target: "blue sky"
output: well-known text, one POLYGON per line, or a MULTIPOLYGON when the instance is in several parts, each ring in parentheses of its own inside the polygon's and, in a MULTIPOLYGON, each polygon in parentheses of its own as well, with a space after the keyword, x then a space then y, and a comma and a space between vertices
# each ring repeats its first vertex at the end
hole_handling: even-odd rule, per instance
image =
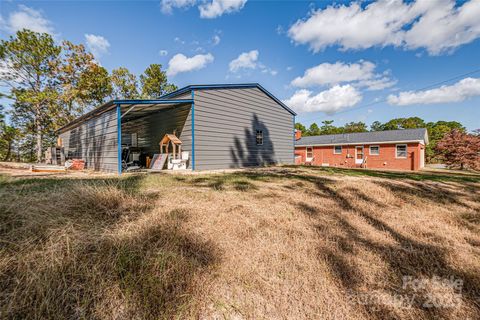
POLYGON ((480 69, 480 0, 473 0, 456 3, 446 0, 415 2, 326 2, 227 0, 160 0, 156 1, 0 1, 0 37, 4 39, 21 27, 50 32, 59 41, 63 39, 86 44, 94 53, 99 62, 109 70, 122 66, 139 75, 151 63, 161 63, 169 73, 171 81, 180 87, 188 84, 258 82, 298 112, 297 120, 307 125, 333 119, 338 126, 351 121, 364 121, 368 124, 376 120, 385 121, 397 117, 418 116, 428 121, 447 120, 461 121, 470 131, 480 127, 480 72, 463 76, 422 91, 419 89, 480 69))

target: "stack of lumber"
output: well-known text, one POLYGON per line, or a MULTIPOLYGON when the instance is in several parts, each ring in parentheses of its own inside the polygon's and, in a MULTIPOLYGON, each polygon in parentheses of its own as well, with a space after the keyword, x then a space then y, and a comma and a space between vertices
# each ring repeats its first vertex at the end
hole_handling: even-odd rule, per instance
POLYGON ((64 166, 50 165, 31 165, 30 170, 32 172, 66 172, 66 168, 64 166))

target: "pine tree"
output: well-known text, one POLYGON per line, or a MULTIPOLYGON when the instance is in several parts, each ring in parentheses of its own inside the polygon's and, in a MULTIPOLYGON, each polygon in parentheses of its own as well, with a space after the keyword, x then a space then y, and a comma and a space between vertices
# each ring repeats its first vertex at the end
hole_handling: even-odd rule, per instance
POLYGON ((161 70, 162 66, 159 64, 151 64, 144 72, 144 74, 140 75, 140 81, 142 89, 142 99, 158 99, 162 96, 170 92, 177 90, 177 87, 173 84, 168 83, 167 78, 166 72, 161 70))
POLYGON ((0 58, 6 70, 0 73, 0 79, 7 84, 11 89, 11 96, 19 103, 14 105, 21 105, 26 116, 30 117, 32 121, 31 128, 36 138, 36 155, 37 161, 41 161, 43 153, 42 148, 43 137, 50 121, 52 109, 55 105, 58 95, 56 88, 58 81, 55 75, 60 61, 59 57, 61 51, 61 47, 56 45, 52 37, 45 33, 40 34, 29 30, 22 30, 17 32, 15 36, 11 36, 9 40, 2 40, 0 44, 0 58))

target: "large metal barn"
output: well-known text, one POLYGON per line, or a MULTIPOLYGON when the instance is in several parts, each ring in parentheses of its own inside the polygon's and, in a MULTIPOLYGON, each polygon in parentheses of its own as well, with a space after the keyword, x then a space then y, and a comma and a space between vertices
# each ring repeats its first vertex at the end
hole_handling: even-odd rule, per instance
MULTIPOLYGON (((252 84, 193 85, 173 92, 157 100, 113 100, 78 118, 59 130, 59 136, 66 159, 83 159, 87 168, 102 171, 123 173, 127 168, 126 164, 133 161, 140 167, 147 168, 151 166, 150 162, 161 152, 159 143, 167 135, 177 137, 181 144, 182 158, 186 155, 185 168, 189 170, 203 170, 247 167, 281 163, 290 164, 294 162, 294 125, 295 113, 256 82, 252 84)), ((167 148, 165 153, 170 153, 168 159, 172 157, 172 150, 167 148)))

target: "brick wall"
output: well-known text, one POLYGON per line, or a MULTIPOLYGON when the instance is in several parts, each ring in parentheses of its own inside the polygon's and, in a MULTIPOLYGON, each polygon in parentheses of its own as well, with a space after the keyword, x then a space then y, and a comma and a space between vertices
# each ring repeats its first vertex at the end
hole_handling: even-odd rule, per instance
MULTIPOLYGON (((419 170, 421 165, 421 153, 424 148, 423 144, 415 143, 409 143, 407 146, 407 158, 396 158, 396 144, 377 144, 373 146, 379 146, 379 155, 374 155, 370 154, 370 144, 363 145, 364 149, 364 157, 367 157, 366 167, 372 169, 412 170, 419 170)), ((355 158, 356 154, 355 149, 356 146, 347 146, 343 145, 341 154, 334 154, 334 146, 317 146, 313 147, 313 165, 328 165, 334 167, 342 167, 351 168, 360 167, 360 165, 355 163, 355 158)), ((296 162, 306 163, 306 147, 295 147, 295 155, 302 159, 296 162)))

